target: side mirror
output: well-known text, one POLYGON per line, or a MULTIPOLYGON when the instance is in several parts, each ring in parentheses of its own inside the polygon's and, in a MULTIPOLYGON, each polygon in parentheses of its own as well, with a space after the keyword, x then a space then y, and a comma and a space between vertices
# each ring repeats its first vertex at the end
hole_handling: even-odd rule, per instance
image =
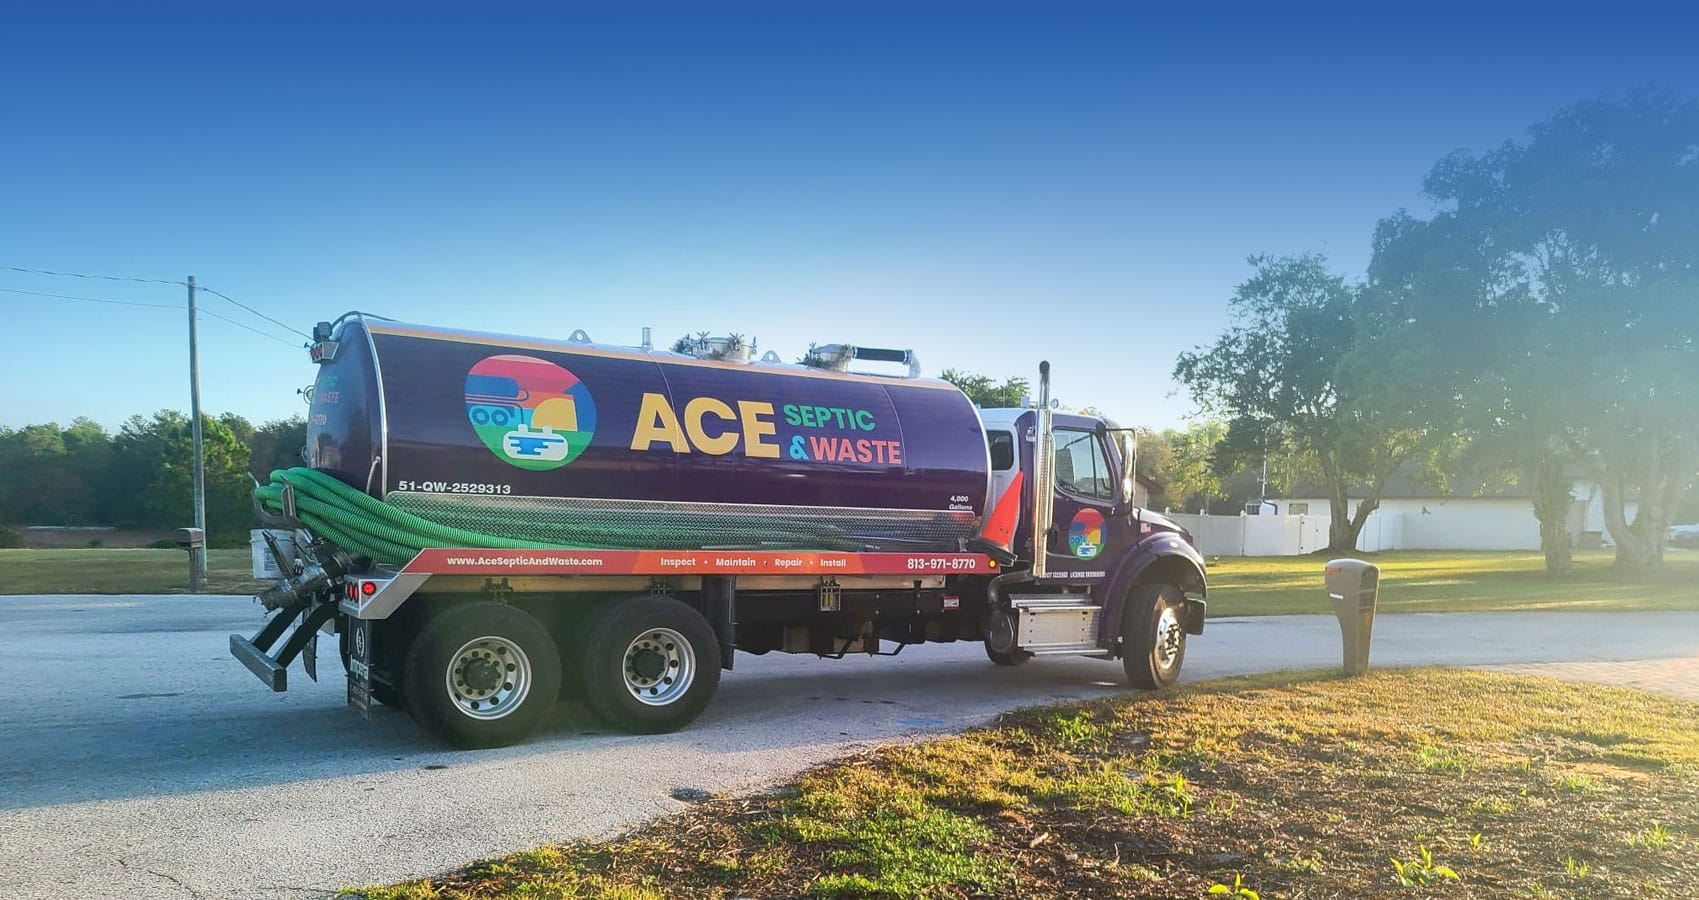
POLYGON ((1130 430, 1121 431, 1121 448, 1122 466, 1121 491, 1123 504, 1129 508, 1136 505, 1137 469, 1137 445, 1136 434, 1130 430))

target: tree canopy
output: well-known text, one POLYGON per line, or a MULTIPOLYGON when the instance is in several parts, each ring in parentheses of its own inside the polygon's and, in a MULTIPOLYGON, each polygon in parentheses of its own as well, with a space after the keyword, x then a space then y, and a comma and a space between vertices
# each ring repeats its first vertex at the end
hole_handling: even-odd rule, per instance
MULTIPOLYGON (((1528 138, 1479 155, 1457 152, 1436 163, 1423 186, 1439 208, 1426 220, 1401 212, 1380 223, 1370 278, 1396 299, 1414 332, 1430 346, 1431 373, 1453 384, 1465 431, 1536 475, 1536 501, 1549 542, 1568 538, 1551 520, 1567 513, 1570 479, 1581 474, 1597 480, 1603 492, 1606 520, 1624 566, 1651 567, 1661 563, 1664 529, 1699 468, 1699 103, 1648 89, 1617 100, 1592 100, 1568 107, 1531 129, 1528 138)), ((1561 566, 1567 549, 1548 545, 1548 560, 1561 566)))
MULTIPOLYGON (((162 410, 149 417, 133 416, 113 435, 96 423, 82 417, 63 427, 51 422, 14 429, 0 427, 0 469, 9 475, 0 481, 0 524, 109 525, 145 529, 179 528, 192 522, 192 441, 188 417, 178 411, 162 410)), ((253 520, 250 496, 255 478, 265 477, 272 468, 297 464, 305 436, 305 422, 299 418, 273 421, 256 428, 239 416, 228 414, 203 420, 203 441, 208 527, 214 538, 231 541, 246 533, 253 520)))
POLYGON ((983 408, 1004 408, 1019 407, 1029 391, 1029 381, 1020 377, 1008 377, 999 382, 988 376, 947 368, 940 375, 941 379, 954 385, 970 398, 972 402, 983 408))
POLYGON ((1328 487, 1331 512, 1330 549, 1350 551, 1392 472, 1424 446, 1433 430, 1422 414, 1437 408, 1398 374, 1416 361, 1399 348, 1397 332, 1401 324, 1380 295, 1331 271, 1322 256, 1251 257, 1252 276, 1237 287, 1229 302, 1231 323, 1212 345, 1181 354, 1173 373, 1206 412, 1228 423, 1215 455, 1217 470, 1254 463, 1274 454, 1301 456, 1320 470, 1328 487), (1365 495, 1353 512, 1350 508, 1350 490, 1361 485, 1365 495))

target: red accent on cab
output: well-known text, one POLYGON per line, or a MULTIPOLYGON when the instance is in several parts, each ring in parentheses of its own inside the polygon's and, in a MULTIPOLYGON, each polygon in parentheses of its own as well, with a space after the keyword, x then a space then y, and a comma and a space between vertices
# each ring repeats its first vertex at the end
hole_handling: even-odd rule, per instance
POLYGON ((1021 501, 1021 488, 1025 473, 1017 471, 1008 487, 985 521, 980 533, 980 538, 1007 553, 1012 553, 1012 545, 1015 529, 1018 524, 1021 501))

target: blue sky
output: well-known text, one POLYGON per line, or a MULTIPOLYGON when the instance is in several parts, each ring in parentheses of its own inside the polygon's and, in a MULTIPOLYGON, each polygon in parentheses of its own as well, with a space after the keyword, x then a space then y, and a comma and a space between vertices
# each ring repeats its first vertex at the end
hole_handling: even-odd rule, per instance
MULTIPOLYGON (((1048 357, 1064 402, 1101 407, 1127 424, 1180 424, 1192 409, 1168 377, 1176 354, 1212 338, 1249 253, 1327 252, 1343 272, 1361 273, 1375 221, 1403 205, 1421 211, 1420 178, 1447 151, 1493 147, 1566 103, 1649 83, 1699 95, 1693 14, 1651 7, 1444 8, 1275 10, 1268 4, 1187 14, 1084 4, 729 4, 643 5, 643 11, 399 6, 356 13, 307 5, 101 8, 9 14, 0 45, 0 265, 200 281, 301 330, 352 307, 431 324, 540 335, 586 330, 600 342, 635 343, 646 324, 664 341, 694 330, 747 333, 790 358, 815 341, 915 348, 932 372, 949 365, 999 376, 1030 373, 1048 357)), ((0 373, 13 389, 0 407, 0 426, 90 416, 112 428, 129 414, 188 405, 182 313, 0 292, 11 334, 0 373)), ((261 420, 304 411, 294 392, 314 375, 304 352, 215 319, 202 323, 203 405, 261 420)), ((181 288, 0 272, 0 289, 180 305, 181 288)), ((287 339, 281 329, 210 296, 205 308, 287 339)))

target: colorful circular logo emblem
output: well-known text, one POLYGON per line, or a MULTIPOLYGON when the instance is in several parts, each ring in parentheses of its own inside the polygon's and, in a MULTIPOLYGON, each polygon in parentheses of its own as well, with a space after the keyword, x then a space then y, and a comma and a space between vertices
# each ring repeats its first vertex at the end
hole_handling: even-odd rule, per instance
POLYGON ((1100 512, 1089 507, 1079 511, 1070 522, 1068 540, 1070 549, 1077 558, 1088 560, 1096 557, 1102 551, 1104 536, 1104 519, 1100 512))
POLYGON ((550 470, 564 466, 576 459, 590 443, 596 424, 596 408, 587 387, 567 369, 539 358, 517 355, 499 355, 486 358, 472 367, 465 379, 465 397, 468 419, 481 440, 496 456, 516 467, 531 470, 550 470))

